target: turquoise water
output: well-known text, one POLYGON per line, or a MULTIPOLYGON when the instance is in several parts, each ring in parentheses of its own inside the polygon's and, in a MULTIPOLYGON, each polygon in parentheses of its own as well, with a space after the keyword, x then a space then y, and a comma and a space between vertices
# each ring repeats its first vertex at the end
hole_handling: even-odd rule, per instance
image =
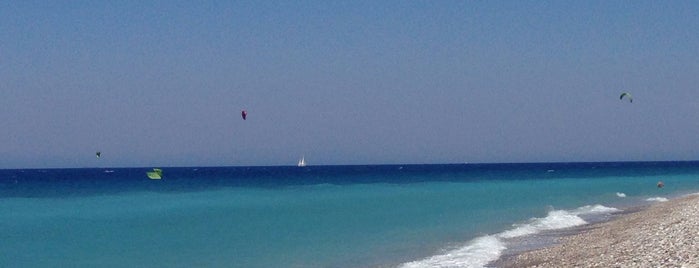
POLYGON ((699 162, 667 162, 659 163, 507 164, 473 165, 291 167, 237 168, 164 168, 164 177, 161 181, 149 180, 145 175, 146 168, 117 169, 0 170, 0 263, 0 267, 357 267, 438 267, 454 264, 463 267, 480 267, 497 258, 508 245, 508 238, 584 223, 590 216, 611 214, 630 206, 652 202, 649 198, 675 196, 699 191, 699 162), (655 186, 660 179, 666 184, 661 190, 655 186))

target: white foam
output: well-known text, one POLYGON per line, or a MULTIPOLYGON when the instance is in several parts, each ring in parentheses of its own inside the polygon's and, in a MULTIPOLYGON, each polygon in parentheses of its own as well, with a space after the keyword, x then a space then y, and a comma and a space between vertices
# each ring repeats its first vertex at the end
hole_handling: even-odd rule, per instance
POLYGON ((664 202, 668 201, 668 199, 663 197, 654 197, 646 199, 646 201, 653 202, 664 202))
POLYGON ((588 223, 579 216, 583 215, 612 213, 620 211, 619 209, 607 207, 600 205, 595 205, 591 206, 584 206, 570 211, 562 210, 551 210, 545 218, 532 218, 526 223, 513 225, 514 228, 495 235, 491 235, 479 237, 472 240, 463 247, 417 261, 406 263, 401 266, 405 268, 420 267, 483 267, 489 263, 498 259, 505 248, 506 250, 504 239, 512 238, 535 234, 548 230, 553 230, 583 225, 588 223))
POLYGON ((574 213, 562 210, 556 210, 548 213, 547 217, 541 218, 532 218, 529 223, 523 224, 517 224, 515 228, 499 234, 498 236, 502 238, 511 238, 534 234, 546 230, 551 230, 564 228, 582 225, 588 223, 574 213))
POLYGON ((474 268, 483 267, 490 262, 497 259, 505 248, 504 244, 501 240, 494 236, 483 236, 474 239, 465 246, 440 255, 436 255, 422 260, 406 263, 400 266, 406 268, 422 268, 429 267, 433 268, 444 267, 455 267, 474 268))
POLYGON ((617 196, 622 198, 626 197, 626 194, 625 193, 617 192, 616 194, 617 196))
POLYGON ((587 215, 606 214, 613 213, 623 211, 621 210, 616 208, 603 206, 604 205, 592 205, 594 206, 587 205, 589 206, 584 206, 576 209, 571 212, 575 214, 576 215, 587 215))

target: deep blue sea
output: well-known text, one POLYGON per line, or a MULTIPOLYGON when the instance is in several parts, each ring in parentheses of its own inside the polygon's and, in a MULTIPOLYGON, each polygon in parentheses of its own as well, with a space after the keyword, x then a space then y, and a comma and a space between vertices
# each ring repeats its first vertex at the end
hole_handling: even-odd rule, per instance
POLYGON ((0 267, 484 267, 514 246, 514 239, 556 229, 570 227, 605 218, 629 208, 699 191, 699 162, 624 162, 620 163, 567 163, 341 166, 273 167, 164 167, 162 180, 150 180, 145 173, 153 168, 33 169, 0 170, 0 267), (663 181, 666 187, 656 188, 657 181, 663 181))

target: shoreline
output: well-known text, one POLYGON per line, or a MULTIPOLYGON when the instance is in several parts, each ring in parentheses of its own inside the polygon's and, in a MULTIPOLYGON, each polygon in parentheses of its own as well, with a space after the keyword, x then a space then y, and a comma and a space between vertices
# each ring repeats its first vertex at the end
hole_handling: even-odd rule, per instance
POLYGON ((696 237, 699 233, 699 195, 693 194, 635 209, 622 213, 610 220, 556 231, 541 235, 550 236, 553 242, 525 251, 505 253, 497 260, 489 264, 488 267, 637 267, 675 266, 680 267, 699 267, 699 241, 696 237))

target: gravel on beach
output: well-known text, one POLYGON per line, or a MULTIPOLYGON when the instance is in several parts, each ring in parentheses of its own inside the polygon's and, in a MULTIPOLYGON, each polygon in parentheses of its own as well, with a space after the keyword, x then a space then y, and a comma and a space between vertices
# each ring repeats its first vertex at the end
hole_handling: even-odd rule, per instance
POLYGON ((495 264, 499 267, 699 267, 699 195, 692 195, 655 204, 643 210, 627 214, 611 221, 592 225, 580 233, 570 236, 561 238, 560 242, 553 246, 523 253, 495 264))

